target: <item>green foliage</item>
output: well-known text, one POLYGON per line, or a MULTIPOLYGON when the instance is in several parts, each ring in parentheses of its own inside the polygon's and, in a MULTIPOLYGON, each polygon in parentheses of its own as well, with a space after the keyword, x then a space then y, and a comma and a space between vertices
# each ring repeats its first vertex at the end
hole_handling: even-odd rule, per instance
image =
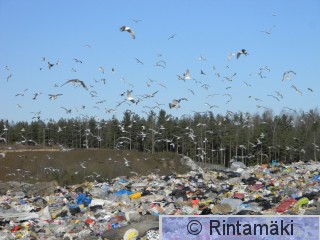
POLYGON ((56 122, 52 120, 45 121, 19 122, 15 123, 0 119, 0 132, 2 140, 0 146, 11 145, 37 145, 47 147, 59 146, 64 149, 73 148, 98 148, 128 150, 136 150, 142 152, 174 152, 188 156, 201 163, 216 163, 228 165, 232 158, 249 164, 253 164, 275 160, 281 161, 288 160, 306 160, 313 159, 318 160, 320 123, 320 116, 317 109, 299 113, 283 112, 279 115, 274 115, 271 110, 266 110, 261 115, 257 114, 227 112, 225 116, 219 114, 215 116, 212 112, 198 113, 191 115, 184 115, 180 118, 174 118, 162 109, 157 113, 150 110, 146 119, 128 110, 124 112, 123 117, 121 121, 113 117, 108 120, 98 120, 87 117, 72 119, 61 119, 56 122))

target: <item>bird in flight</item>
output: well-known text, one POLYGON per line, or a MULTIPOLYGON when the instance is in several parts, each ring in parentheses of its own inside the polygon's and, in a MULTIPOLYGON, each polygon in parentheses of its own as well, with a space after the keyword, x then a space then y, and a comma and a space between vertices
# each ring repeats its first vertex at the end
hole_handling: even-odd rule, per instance
POLYGON ((302 92, 294 85, 290 86, 299 94, 302 95, 302 92))
POLYGON ((19 93, 18 93, 14 96, 24 96, 25 92, 29 89, 25 89, 23 92, 19 93))
POLYGON ((140 60, 137 58, 135 58, 137 62, 138 63, 143 65, 144 63, 140 60))
POLYGON ((232 52, 228 54, 227 59, 229 62, 235 54, 236 53, 232 53, 232 52))
POLYGON ((187 101, 189 100, 185 98, 182 98, 178 99, 173 99, 171 103, 169 103, 169 107, 170 109, 173 108, 180 108, 180 105, 178 103, 183 100, 187 101))
POLYGON ((104 75, 104 68, 103 67, 99 67, 99 71, 101 71, 104 75))
POLYGON ((131 92, 132 94, 132 90, 127 90, 127 99, 126 97, 127 100, 133 102, 131 103, 135 103, 134 97, 133 99, 131 92))
POLYGON ((49 62, 48 63, 48 68, 49 70, 55 65, 49 62))
POLYGON ((81 63, 82 64, 83 63, 82 60, 80 60, 76 58, 72 59, 77 63, 81 63))
POLYGON ((188 68, 184 74, 183 73, 184 80, 190 80, 191 79, 189 70, 188 68))
POLYGON ((270 94, 266 96, 269 96, 277 100, 278 101, 280 101, 280 99, 276 96, 270 94))
POLYGON ((242 54, 246 56, 248 55, 248 53, 245 49, 241 49, 237 54, 237 56, 236 54, 237 60, 242 54))
POLYGON ((120 29, 120 31, 123 31, 121 32, 125 31, 129 32, 132 38, 135 39, 135 34, 131 28, 127 26, 122 26, 120 29))
POLYGON ((137 23, 143 20, 138 19, 133 19, 131 20, 135 23, 137 23))
POLYGON ((295 75, 297 74, 293 71, 291 70, 288 71, 284 72, 283 74, 282 81, 287 80, 291 80, 292 78, 292 74, 295 75))
POLYGON ((168 39, 168 40, 172 39, 177 35, 175 34, 171 35, 168 39))
POLYGON ((208 103, 206 103, 204 104, 210 108, 210 109, 215 107, 216 108, 220 108, 216 105, 212 105, 208 103))
POLYGON ((66 114, 70 114, 72 110, 70 109, 64 108, 66 107, 60 107, 66 111, 66 114))
POLYGON ((206 60, 201 54, 199 57, 200 62, 201 61, 205 61, 206 60))
POLYGON ((262 32, 269 35, 273 32, 270 31, 263 30, 259 32, 262 32))
POLYGON ((68 83, 71 83, 75 85, 75 84, 80 83, 81 86, 87 90, 88 90, 88 89, 84 82, 78 79, 70 79, 72 80, 68 80, 68 81, 61 85, 61 87, 68 83))
POLYGON ((12 79, 12 74, 11 74, 6 78, 7 82, 8 82, 11 77, 12 79))
POLYGON ((313 89, 309 88, 306 89, 309 90, 311 92, 313 92, 313 89))
POLYGON ((48 94, 50 100, 56 100, 58 96, 62 96, 64 94, 48 94))
POLYGON ((180 80, 187 81, 185 80, 190 80, 191 79, 189 70, 188 68, 184 74, 183 72, 183 77, 182 77, 179 75, 177 75, 178 79, 180 80))

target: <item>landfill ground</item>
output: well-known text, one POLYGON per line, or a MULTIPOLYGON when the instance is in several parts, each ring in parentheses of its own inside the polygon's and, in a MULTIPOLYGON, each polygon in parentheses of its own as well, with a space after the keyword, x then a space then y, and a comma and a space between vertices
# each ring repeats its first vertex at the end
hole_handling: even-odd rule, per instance
MULTIPOLYGON (((2 172, 6 165, 12 173, 16 174, 15 179, 4 180, 0 181, 0 239, 159 239, 159 215, 319 215, 320 211, 319 197, 320 165, 317 161, 286 163, 274 161, 268 164, 247 167, 240 162, 233 162, 229 168, 222 170, 204 170, 187 157, 178 156, 179 160, 156 156, 152 171, 138 169, 137 163, 130 162, 127 171, 131 172, 135 170, 136 174, 120 174, 116 177, 98 178, 90 169, 90 161, 100 161, 96 154, 91 154, 91 160, 82 152, 78 160, 78 165, 82 164, 86 168, 72 169, 80 174, 92 174, 96 177, 76 184, 61 184, 57 181, 34 181, 37 173, 27 174, 33 159, 41 157, 33 152, 23 152, 24 156, 14 160, 18 163, 23 158, 25 166, 19 165, 7 166, 7 160, 11 153, 7 152, 2 160, 2 172), (18 174, 24 173, 24 177, 17 178, 18 174)), ((117 157, 125 158, 130 161, 133 155, 123 152, 117 157)), ((50 154, 58 159, 52 159, 52 169, 59 167, 54 165, 54 161, 60 162, 59 155, 50 154)), ((105 167, 111 160, 103 159, 107 162, 96 164, 105 167)), ((119 158, 116 166, 121 169, 119 158)), ((53 177, 51 169, 47 176, 53 177)), ((65 170, 68 165, 65 159, 64 164, 65 170)), ((149 162, 141 159, 136 162, 149 162)), ((14 178, 14 174, 6 177, 14 178)), ((39 165, 34 164, 38 170, 39 165)))

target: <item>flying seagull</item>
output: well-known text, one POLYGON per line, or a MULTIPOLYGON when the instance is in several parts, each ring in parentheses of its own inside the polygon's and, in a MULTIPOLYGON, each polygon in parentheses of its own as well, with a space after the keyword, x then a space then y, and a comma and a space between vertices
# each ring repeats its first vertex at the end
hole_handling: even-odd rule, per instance
POLYGON ((49 62, 48 63, 48 68, 49 70, 55 65, 49 62))
POLYGON ((236 54, 237 60, 242 54, 246 56, 248 55, 248 53, 245 49, 241 49, 237 54, 237 56, 236 54))
POLYGON ((292 78, 292 74, 295 75, 297 74, 293 71, 291 70, 288 71, 284 72, 283 74, 282 81, 287 80, 291 80, 292 78))
POLYGON ((169 103, 169 107, 170 109, 173 108, 180 108, 180 105, 178 105, 178 100, 174 99, 174 101, 173 99, 171 103, 169 103))
POLYGON ((177 35, 175 34, 171 35, 168 39, 168 40, 172 39, 177 35))
POLYGON ((135 58, 138 64, 139 63, 143 65, 144 63, 142 61, 137 58, 135 58))
POLYGON ((132 90, 127 90, 127 96, 126 100, 133 102, 131 103, 135 103, 134 97, 133 99, 131 92, 132 94, 132 90))
POLYGON ((294 85, 290 86, 298 93, 301 95, 302 95, 302 92, 294 85))
POLYGON ((182 77, 179 75, 177 75, 178 79, 180 80, 187 81, 185 80, 190 80, 191 79, 189 70, 188 68, 185 72, 184 74, 183 72, 183 77, 182 77))
POLYGON ((120 29, 120 31, 123 31, 121 32, 125 31, 129 32, 132 38, 135 39, 135 34, 131 28, 127 26, 122 26, 120 29))
POLYGON ((50 100, 56 100, 58 96, 62 96, 64 94, 48 94, 50 100))
POLYGON ((80 60, 76 58, 72 59, 77 63, 81 63, 82 64, 83 63, 82 60, 80 60))
POLYGON ((66 114, 70 114, 72 110, 73 109, 68 109, 64 107, 60 107, 66 111, 66 114))
POLYGON ((171 101, 173 102, 169 103, 169 107, 170 109, 173 108, 178 108, 181 106, 177 104, 179 103, 183 100, 188 101, 188 99, 186 98, 182 98, 178 99, 175 99, 171 101))
POLYGON ((137 23, 143 20, 138 19, 133 19, 131 20, 135 23, 137 23))
POLYGON ((236 53, 232 53, 232 52, 228 54, 227 59, 229 62, 235 54, 236 53))
POLYGON ((62 83, 61 87, 68 83, 76 84, 78 83, 82 84, 80 85, 87 90, 88 90, 88 89, 84 82, 78 79, 72 79, 70 80, 69 80, 63 84, 62 83))

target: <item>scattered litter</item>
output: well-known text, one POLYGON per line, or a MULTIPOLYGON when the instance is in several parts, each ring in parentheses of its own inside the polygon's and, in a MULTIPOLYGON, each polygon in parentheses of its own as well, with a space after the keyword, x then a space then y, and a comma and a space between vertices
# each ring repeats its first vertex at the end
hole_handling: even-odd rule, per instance
POLYGON ((135 176, 130 178, 120 177, 103 183, 95 182, 87 182, 77 185, 61 187, 55 182, 30 184, 17 182, 0 183, 0 239, 12 239, 23 238, 38 239, 49 238, 74 239, 84 239, 93 237, 97 239, 159 239, 159 215, 207 215, 211 214, 220 215, 239 215, 316 214, 320 214, 320 179, 319 175, 320 163, 316 162, 296 162, 289 165, 279 162, 273 161, 269 164, 247 167, 240 162, 233 162, 230 168, 226 168, 222 170, 204 171, 194 166, 193 170, 186 174, 173 174, 166 176, 159 176, 153 173, 146 176, 135 176))

